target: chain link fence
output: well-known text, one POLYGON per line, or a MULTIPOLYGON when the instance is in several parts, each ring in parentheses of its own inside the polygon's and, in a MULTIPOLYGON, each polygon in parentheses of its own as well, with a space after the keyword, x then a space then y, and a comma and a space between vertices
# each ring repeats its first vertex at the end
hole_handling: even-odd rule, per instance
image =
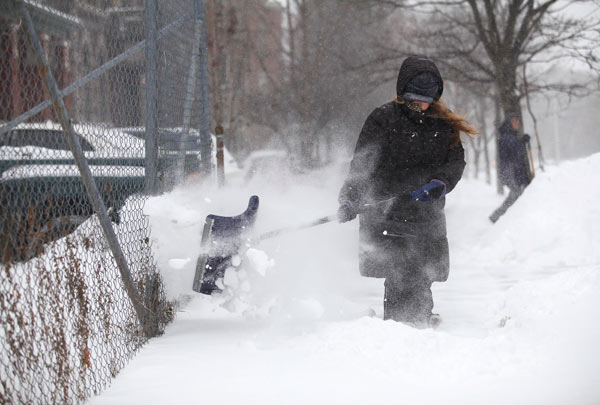
POLYGON ((211 153, 202 0, 174 0, 157 4, 157 0, 102 1, 84 0, 3 0, 0 7, 0 403, 79 403, 100 392, 149 338, 160 334, 173 315, 174 303, 167 302, 152 253, 149 223, 143 212, 146 196, 170 189, 189 174, 211 175, 211 153))

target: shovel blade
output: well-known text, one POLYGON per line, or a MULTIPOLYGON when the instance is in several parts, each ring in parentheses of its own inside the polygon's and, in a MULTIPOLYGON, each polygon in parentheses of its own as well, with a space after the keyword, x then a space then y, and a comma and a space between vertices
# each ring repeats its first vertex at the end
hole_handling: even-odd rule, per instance
POLYGON ((251 229, 255 221, 259 204, 259 197, 254 195, 250 197, 246 210, 240 215, 229 217, 210 214, 206 218, 203 230, 201 245, 201 253, 197 260, 195 274, 192 289, 197 292, 209 295, 221 291, 216 282, 223 277, 226 270, 231 264, 232 256, 238 253, 245 240, 245 236, 251 229))

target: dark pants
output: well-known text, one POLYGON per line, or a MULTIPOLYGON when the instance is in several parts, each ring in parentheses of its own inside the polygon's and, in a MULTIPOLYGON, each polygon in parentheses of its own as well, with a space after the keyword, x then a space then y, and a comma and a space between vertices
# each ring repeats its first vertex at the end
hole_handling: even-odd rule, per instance
POLYGON ((500 207, 493 212, 489 219, 494 223, 503 215, 505 214, 509 207, 513 205, 523 192, 526 186, 522 185, 520 186, 516 186, 510 187, 510 191, 509 194, 500 207))
POLYGON ((432 282, 426 275, 411 273, 400 277, 394 277, 386 278, 385 282, 384 311, 384 320, 391 320, 411 324, 415 326, 428 326, 434 304, 431 290, 432 282))

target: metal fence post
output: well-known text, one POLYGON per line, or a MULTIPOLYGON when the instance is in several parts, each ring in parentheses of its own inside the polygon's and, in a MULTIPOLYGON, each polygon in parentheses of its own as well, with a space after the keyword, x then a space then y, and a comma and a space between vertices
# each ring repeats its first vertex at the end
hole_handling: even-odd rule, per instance
POLYGON ((224 128, 219 125, 215 128, 216 142, 216 154, 217 176, 217 183, 219 187, 225 186, 224 161, 224 128))
POLYGON ((117 264, 126 291, 130 299, 145 333, 148 337, 152 336, 151 320, 148 310, 144 307, 143 302, 134 284, 125 258, 107 213, 105 205, 99 192, 84 154, 73 128, 69 115, 59 91, 47 58, 43 50, 25 2, 21 0, 13 0, 13 4, 23 17, 29 42, 35 53, 36 60, 45 90, 50 94, 55 113, 61 124, 68 144, 73 154, 89 196, 93 208, 98 217, 101 226, 117 264))
POLYGON ((157 111, 158 89, 157 64, 158 57, 157 46, 157 17, 156 19, 157 4, 156 0, 146 0, 145 7, 146 31, 146 72, 145 77, 146 81, 145 136, 145 190, 147 194, 154 194, 157 190, 157 165, 158 154, 157 141, 158 136, 157 127, 157 111))
POLYGON ((212 140, 210 130, 211 125, 210 112, 210 105, 207 64, 206 23, 204 4, 204 0, 194 0, 194 7, 202 28, 202 33, 200 41, 200 87, 199 104, 201 123, 200 121, 201 172, 206 175, 211 174, 212 140))
POLYGON ((184 107, 183 120, 183 134, 180 141, 179 150, 179 154, 177 159, 175 175, 178 182, 184 180, 185 170, 186 146, 189 136, 189 132, 191 124, 192 110, 193 102, 195 99, 197 80, 198 61, 199 57, 202 32, 201 30, 203 22, 199 17, 198 10, 195 10, 194 38, 187 81, 186 95, 184 107))

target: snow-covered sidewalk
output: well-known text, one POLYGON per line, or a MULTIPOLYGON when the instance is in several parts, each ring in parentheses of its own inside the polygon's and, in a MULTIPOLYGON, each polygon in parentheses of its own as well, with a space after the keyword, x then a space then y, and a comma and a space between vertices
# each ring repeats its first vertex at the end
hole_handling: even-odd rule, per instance
POLYGON ((541 174, 502 219, 493 226, 486 218, 501 201, 492 187, 476 180, 463 180, 447 199, 448 232, 451 249, 451 274, 448 282, 434 285, 435 310, 445 320, 437 330, 420 330, 382 319, 383 281, 359 277, 357 267, 357 220, 347 224, 327 224, 263 243, 248 252, 243 269, 228 275, 226 294, 212 298, 190 292, 203 217, 208 213, 239 214, 251 192, 261 195, 262 203, 256 227, 258 232, 307 221, 336 211, 336 194, 341 181, 336 172, 286 185, 249 185, 248 189, 213 191, 192 185, 151 200, 147 206, 154 232, 154 244, 170 297, 190 297, 164 335, 149 342, 102 394, 88 402, 92 404, 241 404, 373 404, 381 402, 431 404, 600 404, 600 247, 600 189, 584 187, 584 180, 599 184, 600 154, 579 161, 566 163, 541 174))

